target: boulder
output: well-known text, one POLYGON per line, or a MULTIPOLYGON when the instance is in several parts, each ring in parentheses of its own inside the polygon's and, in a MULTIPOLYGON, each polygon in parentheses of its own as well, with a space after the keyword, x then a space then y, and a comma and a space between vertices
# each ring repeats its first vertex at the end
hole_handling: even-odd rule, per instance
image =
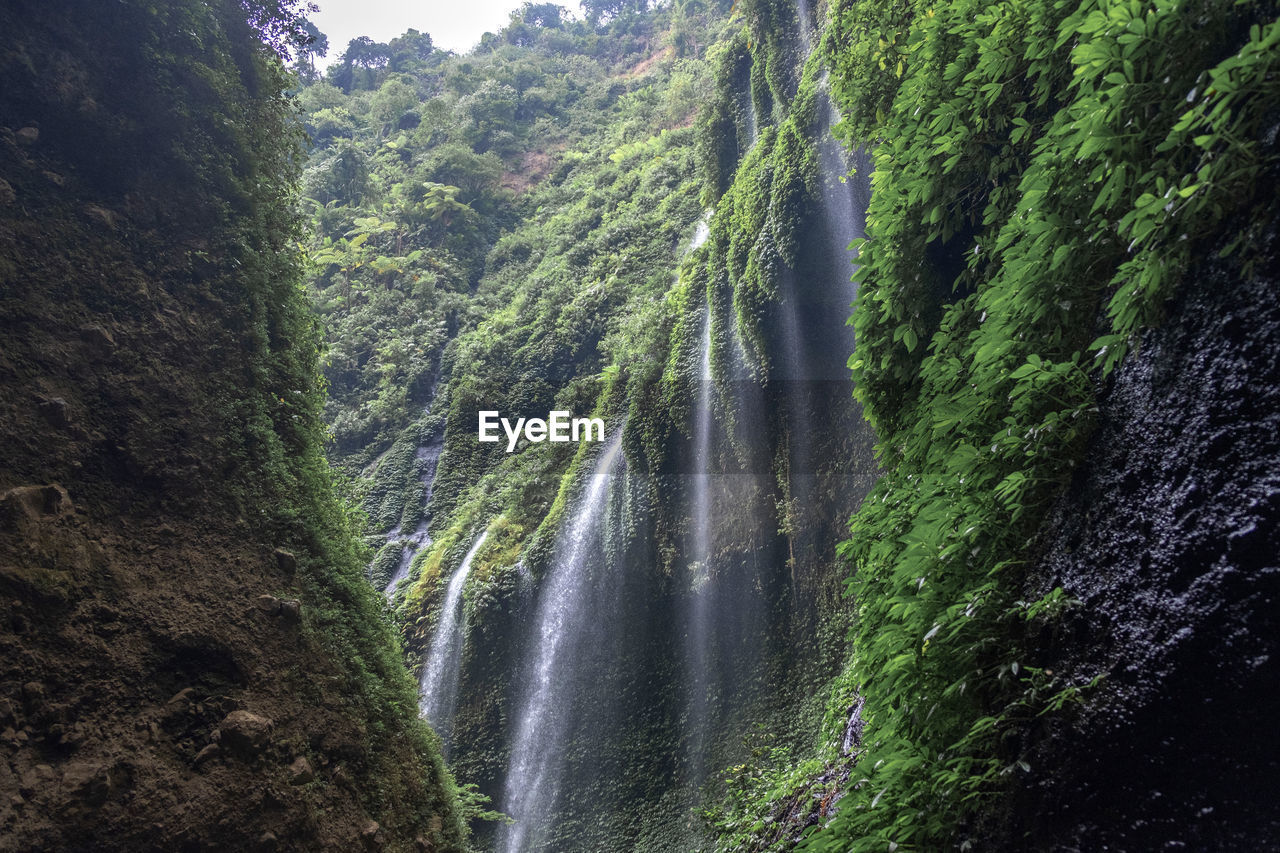
POLYGON ((31 146, 38 142, 40 134, 38 128, 31 126, 26 126, 14 132, 15 141, 24 146, 31 146))
POLYGON ((33 681, 23 684, 22 689, 22 693, 25 711, 29 714, 36 713, 44 708, 46 704, 46 697, 44 685, 39 682, 33 681))
POLYGON ((280 605, 277 614, 282 620, 288 624, 298 624, 301 619, 301 602, 295 599, 285 599, 280 601, 280 605))
POLYGON ((38 795, 42 792, 47 792, 56 781, 56 775, 52 767, 47 764, 39 764, 30 768, 22 774, 19 784, 19 791, 25 798, 30 799, 38 795))
POLYGON ((0 528, 16 529, 24 523, 46 521, 68 513, 72 508, 72 501, 67 495, 67 490, 59 485, 21 485, 0 495, 0 528))
POLYGON ((277 548, 274 553, 277 565, 280 571, 290 578, 294 576, 297 566, 297 560, 294 554, 286 550, 277 548))
POLYGON ((255 602, 258 609, 270 616, 275 617, 290 625, 297 624, 301 618, 301 602, 295 599, 280 599, 273 596, 264 594, 257 597, 255 602))
POLYGON ((296 785, 301 785, 306 784, 314 780, 314 772, 310 763, 306 757, 300 756, 289 766, 289 779, 291 784, 296 785))
POLYGON ((116 346, 113 335, 103 326, 96 324, 92 324, 80 327, 79 334, 81 341, 85 343, 91 352, 99 356, 107 356, 116 346))
POLYGON ((87 204, 83 209, 85 214, 95 221, 104 225, 110 228, 115 228, 117 223, 116 214, 109 210, 98 205, 92 204, 87 204))
POLYGON ((37 411, 41 418, 54 427, 62 427, 71 423, 67 404, 64 398, 56 397, 42 400, 37 406, 37 411))
POLYGON ((385 836, 378 822, 373 820, 369 820, 360 831, 360 837, 366 846, 377 848, 382 846, 385 842, 385 836))
POLYGON ((243 710, 230 712, 219 724, 219 743, 221 747, 242 757, 250 757, 257 754, 268 744, 274 723, 268 718, 243 710))
POLYGON ((215 743, 211 743, 202 748, 193 761, 193 766, 197 768, 218 755, 220 751, 219 745, 215 743))

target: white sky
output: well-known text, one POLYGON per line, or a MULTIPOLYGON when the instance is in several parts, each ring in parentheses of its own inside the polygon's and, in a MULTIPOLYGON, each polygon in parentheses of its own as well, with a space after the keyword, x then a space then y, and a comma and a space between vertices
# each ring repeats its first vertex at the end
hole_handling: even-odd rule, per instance
MULTIPOLYGON (((507 22, 510 12, 522 4, 522 0, 316 0, 321 10, 309 17, 329 39, 329 54, 319 65, 326 66, 341 57, 351 39, 366 35, 378 42, 386 42, 412 28, 429 34, 437 47, 463 53, 475 46, 484 32, 498 30, 507 22)), ((562 2, 566 7, 574 4, 562 2)))

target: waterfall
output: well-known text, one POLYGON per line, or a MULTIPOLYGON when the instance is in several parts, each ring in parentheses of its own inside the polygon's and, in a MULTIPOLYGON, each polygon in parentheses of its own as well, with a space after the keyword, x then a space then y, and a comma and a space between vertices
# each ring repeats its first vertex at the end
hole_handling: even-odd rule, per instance
POLYGON ((759 136, 759 121, 755 103, 752 81, 748 77, 748 84, 743 95, 745 102, 742 109, 746 124, 747 138, 747 150, 754 146, 759 136))
POLYGON ((624 460, 620 451, 623 428, 618 429, 596 462, 591 477, 559 534, 547 575, 542 582, 534 620, 534 656, 519 702, 502 807, 516 822, 502 829, 497 848, 505 853, 519 853, 535 846, 560 791, 565 742, 576 710, 574 683, 578 666, 599 652, 589 647, 589 628, 608 613, 600 601, 616 584, 616 579, 608 576, 602 532, 610 481, 624 460))
POLYGON ((799 22, 799 31, 802 42, 804 54, 806 58, 811 51, 814 34, 814 26, 808 0, 797 0, 797 7, 799 22))
POLYGON ((713 381, 711 362, 712 330, 711 305, 707 303, 703 325, 697 399, 694 411, 693 454, 696 467, 693 484, 692 516, 694 532, 694 543, 693 556, 699 565, 701 574, 706 577, 710 528, 709 483, 710 472, 711 404, 713 381))
MULTIPOLYGON (((414 557, 425 547, 431 544, 431 538, 428 532, 429 518, 424 515, 413 532, 407 537, 402 537, 401 528, 398 527, 388 534, 388 542, 401 540, 403 549, 395 572, 384 589, 384 595, 390 600, 400 582, 407 577, 414 557)), ((431 499, 440 457, 443 450, 443 435, 416 450, 415 459, 420 471, 419 476, 425 490, 422 502, 424 508, 431 499)))
MULTIPOLYGON (((697 399, 694 412, 694 462, 696 469, 693 485, 693 498, 694 558, 699 565, 699 571, 703 578, 707 577, 710 527, 710 501, 709 492, 711 428, 712 424, 711 399, 713 387, 712 360, 712 305, 709 299, 705 302, 705 309, 701 339, 697 399)), ((704 244, 709 235, 709 222, 712 211, 708 210, 699 221, 688 252, 692 252, 704 244)))
POLYGON ((402 548, 400 558, 394 573, 383 590, 384 595, 389 601, 393 598, 397 585, 407 577, 412 561, 425 545, 429 545, 431 540, 427 528, 428 524, 425 519, 420 522, 413 532, 408 537, 403 536, 399 526, 388 534, 388 542, 398 541, 402 548))
POLYGON ((419 690, 420 700, 420 712, 441 736, 447 750, 457 696, 458 681, 463 643, 462 594, 473 560, 487 538, 487 529, 473 544, 449 580, 433 637, 426 658, 419 690))
MULTIPOLYGON (((418 470, 419 481, 423 488, 423 496, 419 504, 423 512, 412 533, 405 537, 400 524, 387 534, 387 543, 400 542, 401 552, 396 569, 383 589, 384 596, 391 601, 398 586, 408 575, 413 561, 417 554, 432 541, 428 531, 430 518, 426 513, 426 508, 430 502, 444 444, 444 435, 440 433, 415 450, 414 463, 418 470)), ((437 371, 427 395, 428 401, 422 412, 423 416, 429 416, 435 400, 440 378, 437 371)))
POLYGON ((827 232, 827 252, 833 278, 839 283, 829 298, 827 311, 839 327, 832 338, 844 343, 836 363, 823 366, 822 373, 833 378, 848 377, 845 360, 853 350, 852 327, 845 325, 845 320, 852 312, 852 303, 857 291, 852 279, 856 256, 848 247, 852 241, 865 236, 865 213, 870 200, 870 161, 862 151, 854 151, 851 163, 846 151, 831 131, 840 120, 840 115, 830 97, 825 75, 819 88, 826 107, 818 141, 819 162, 822 174, 822 210, 827 232))
POLYGON ((709 208, 698 221, 695 230, 694 234, 689 245, 684 254, 686 256, 704 244, 710 233, 710 218, 713 212, 709 208))
POLYGON ((712 332, 712 305, 707 301, 703 325, 697 399, 694 410, 693 439, 693 456, 694 472, 691 485, 690 521, 692 529, 692 587, 689 618, 690 672, 688 676, 690 701, 690 748, 694 779, 699 785, 705 776, 706 730, 709 724, 708 697, 709 640, 711 632, 711 576, 710 553, 711 515, 710 479, 713 376, 711 362, 712 332))

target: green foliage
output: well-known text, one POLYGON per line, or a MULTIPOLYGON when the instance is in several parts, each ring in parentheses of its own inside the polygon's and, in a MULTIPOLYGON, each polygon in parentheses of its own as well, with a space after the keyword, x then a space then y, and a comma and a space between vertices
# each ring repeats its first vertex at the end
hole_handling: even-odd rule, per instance
MULTIPOLYGON (((827 44, 849 140, 876 141, 870 241, 862 246, 854 369, 861 399, 877 430, 887 474, 853 521, 845 552, 858 568, 848 587, 859 606, 852 676, 867 699, 868 753, 856 768, 856 784, 828 829, 810 838, 806 850, 938 849, 965 841, 969 821, 1028 769, 1016 749, 1019 728, 1041 713, 1063 712, 1092 684, 1062 684, 1025 662, 1025 620, 1051 618, 1070 603, 1061 590, 1035 602, 1016 601, 1021 572, 1043 512, 1077 463, 1089 432, 1098 378, 1117 364, 1134 336, 1153 321, 1197 250, 1217 239, 1225 222, 1247 222, 1255 206, 1272 204, 1263 174, 1274 174, 1275 154, 1264 151, 1263 134, 1280 103, 1274 10, 1261 3, 1089 0, 1045 3, 847 3, 827 44), (1112 328, 1098 338, 1100 315, 1112 328)), ((1227 250, 1248 253, 1252 235, 1246 227, 1227 250)))
MULTIPOLYGON (((489 536, 475 557, 463 597, 468 635, 462 676, 477 678, 459 711, 453 761, 465 780, 492 794, 502 767, 501 741, 515 626, 510 624, 528 582, 517 566, 536 575, 544 570, 559 524, 596 447, 546 443, 518 448, 476 443, 476 410, 498 408, 506 417, 543 416, 552 408, 605 417, 613 429, 658 377, 672 317, 665 295, 701 207, 694 170, 692 117, 710 87, 703 52, 722 23, 708 12, 681 8, 683 56, 666 51, 666 29, 676 10, 603 13, 598 26, 618 30, 607 36, 529 5, 502 31, 468 56, 439 56, 401 70, 357 67, 300 91, 314 147, 304 178, 304 209, 312 219, 308 291, 325 326, 331 458, 362 487, 369 541, 377 545, 396 524, 409 531, 428 513, 433 541, 416 558, 393 608, 415 653, 435 626, 447 577, 483 529, 489 536), (416 449, 441 439, 445 446, 430 506, 424 506, 416 449)), ((381 548, 369 571, 376 582, 390 575, 403 553, 395 544, 381 548)), ((491 816, 463 790, 463 809, 477 821, 491 816)), ((633 826, 642 805, 618 820, 633 826)))
POLYGON ((711 824, 718 836, 717 851, 768 851, 789 849, 792 827, 779 817, 794 800, 807 800, 815 795, 810 786, 825 768, 816 758, 796 762, 788 748, 776 745, 775 735, 758 724, 744 740, 744 761, 726 768, 724 777, 725 793, 712 809, 704 810, 703 817, 711 824))
POLYGON ((479 791, 474 783, 459 786, 458 790, 460 806, 464 819, 468 821, 484 821, 489 822, 512 823, 512 818, 498 811, 489 808, 490 798, 479 791))
POLYGON ((751 69, 755 68, 749 49, 749 37, 746 28, 741 28, 728 39, 716 44, 709 53, 716 83, 713 98, 699 111, 697 149, 699 166, 705 186, 703 200, 710 205, 728 189, 738 163, 750 145, 744 138, 745 122, 740 112, 736 92, 740 91, 744 82, 750 80, 751 69))
MULTIPOLYGON (((585 23, 568 21, 544 3, 517 12, 497 44, 469 56, 451 57, 431 48, 429 37, 411 33, 384 46, 359 41, 336 83, 316 82, 300 90, 305 122, 315 145, 304 178, 304 206, 312 218, 314 237, 309 247, 312 298, 326 324, 325 373, 331 396, 325 412, 333 431, 335 459, 353 473, 371 461, 419 417, 438 378, 447 379, 457 360, 493 361, 512 344, 477 338, 479 349, 494 351, 487 359, 470 348, 446 352, 450 340, 519 300, 515 294, 526 289, 533 301, 520 316, 499 320, 510 335, 520 335, 540 311, 559 331, 524 350, 529 360, 581 332, 581 345, 568 345, 547 364, 538 400, 567 380, 563 368, 589 356, 608 330, 598 325, 629 293, 632 279, 600 273, 624 263, 637 280, 657 282, 658 276, 642 268, 668 253, 660 244, 676 240, 672 224, 663 224, 643 251, 618 253, 617 247, 639 231, 626 217, 647 203, 654 214, 670 215, 684 197, 659 199, 686 168, 687 124, 708 76, 697 54, 678 60, 648 53, 674 13, 665 11, 613 18, 611 25, 627 20, 627 28, 601 40, 585 23), (615 177, 645 167, 659 180, 630 203, 624 196, 639 187, 633 180, 615 184, 615 177), (521 281, 550 247, 573 259, 568 267, 545 263, 534 287, 521 281), (609 242, 591 270, 583 263, 597 240, 583 237, 596 228, 609 242), (575 305, 557 320, 565 300, 575 305), (600 169, 600 152, 614 158, 600 169)), ((681 9, 688 35, 705 45, 711 17, 681 9)), ((475 482, 480 469, 459 458, 456 485, 475 482)), ((440 499, 446 512, 457 490, 446 481, 440 499)), ((470 399, 465 391, 449 398, 454 409, 470 399)), ((373 524, 381 526, 388 516, 370 507, 373 524)), ((675 223, 688 222, 687 208, 676 212, 675 223)), ((599 370, 599 363, 587 363, 582 377, 599 370)))

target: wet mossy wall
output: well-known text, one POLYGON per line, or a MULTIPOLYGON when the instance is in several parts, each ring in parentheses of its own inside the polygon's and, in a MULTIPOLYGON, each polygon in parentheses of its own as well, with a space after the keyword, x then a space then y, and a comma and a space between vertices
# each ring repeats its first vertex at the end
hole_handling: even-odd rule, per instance
POLYGON ((0 620, 5 708, 23 707, 20 685, 39 682, 44 701, 25 723, 27 747, 4 757, 4 848, 176 849, 207 844, 244 850, 276 831, 299 849, 347 848, 372 819, 390 844, 411 845, 418 836, 441 849, 463 850, 466 832, 455 789, 430 731, 419 721, 397 638, 363 575, 366 554, 324 462, 318 327, 300 288, 299 225, 293 205, 301 141, 280 57, 262 38, 283 49, 290 4, 17 2, 0 9, 0 64, 8 81, 0 98, 0 274, 3 489, 50 483, 63 509, 27 526, 6 514, 3 562, 73 579, 56 597, 5 569, 5 616, 0 620), (195 762, 233 709, 276 718, 259 760, 195 762), (37 763, 45 792, 15 816, 10 761, 24 774, 37 763), (63 567, 38 544, 51 534, 87 555, 63 567), (288 785, 289 762, 310 760, 315 778, 306 791, 288 785), (84 770, 97 787, 88 804, 63 779, 84 770), (277 612, 290 599, 288 627, 255 603, 277 612), (72 728, 88 734, 58 742, 72 728))

